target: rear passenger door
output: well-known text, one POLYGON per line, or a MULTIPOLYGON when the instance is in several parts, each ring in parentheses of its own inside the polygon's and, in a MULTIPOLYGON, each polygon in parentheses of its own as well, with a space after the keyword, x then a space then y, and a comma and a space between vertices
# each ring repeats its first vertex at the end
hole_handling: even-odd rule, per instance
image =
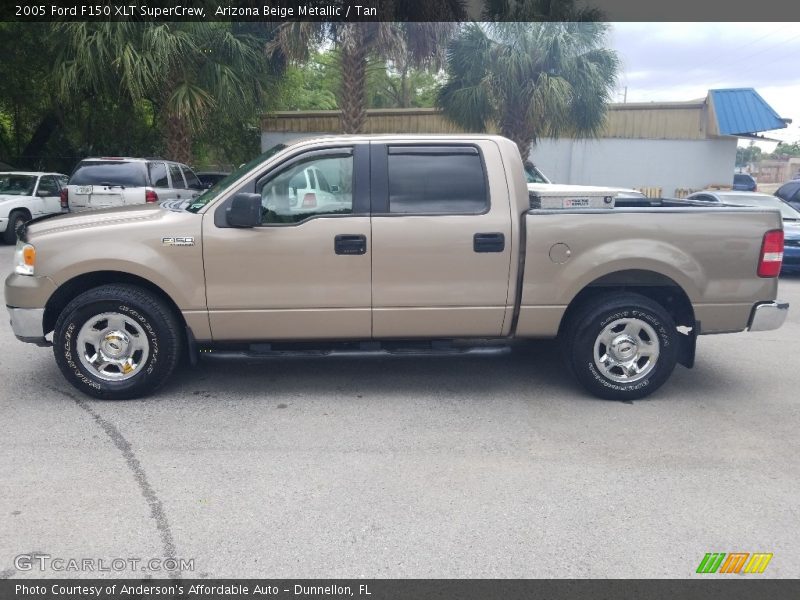
POLYGON ((371 153, 372 255, 373 338, 420 338, 500 335, 509 307, 509 275, 511 255, 511 221, 507 187, 497 148, 490 140, 473 143, 399 144, 372 143, 371 153), (487 155, 494 157, 493 169, 487 169, 487 155))

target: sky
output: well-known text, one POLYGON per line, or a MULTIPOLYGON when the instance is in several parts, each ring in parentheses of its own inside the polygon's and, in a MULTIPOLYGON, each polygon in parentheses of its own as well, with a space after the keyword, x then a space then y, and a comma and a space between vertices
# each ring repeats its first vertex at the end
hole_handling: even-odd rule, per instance
MULTIPOLYGON (((616 101, 622 102, 627 88, 627 102, 686 101, 705 97, 710 88, 753 87, 781 117, 794 120, 786 129, 765 132, 761 135, 787 142, 800 141, 800 23, 613 23, 609 40, 620 56, 622 66, 616 101)), ((764 151, 772 151, 777 143, 756 142, 764 151)), ((740 145, 747 145, 750 141, 740 141, 740 145)))

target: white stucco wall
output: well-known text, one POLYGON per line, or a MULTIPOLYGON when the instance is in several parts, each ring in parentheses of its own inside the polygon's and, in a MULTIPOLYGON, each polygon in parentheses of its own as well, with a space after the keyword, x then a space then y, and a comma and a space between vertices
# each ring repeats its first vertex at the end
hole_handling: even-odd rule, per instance
POLYGON ((673 196, 676 189, 701 189, 713 184, 731 184, 734 170, 737 142, 736 138, 726 139, 688 140, 604 139, 593 140, 541 139, 531 154, 531 161, 555 183, 614 186, 635 188, 660 187, 664 196, 673 196))

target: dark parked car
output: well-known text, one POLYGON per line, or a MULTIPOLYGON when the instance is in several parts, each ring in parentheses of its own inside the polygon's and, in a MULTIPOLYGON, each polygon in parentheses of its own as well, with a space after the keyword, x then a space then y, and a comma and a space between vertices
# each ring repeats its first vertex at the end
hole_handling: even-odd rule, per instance
POLYGON ((775 193, 776 196, 792 205, 796 209, 800 210, 800 180, 793 180, 782 185, 775 193))
POLYGON ((734 176, 732 189, 742 191, 757 191, 757 183, 754 177, 748 174, 740 173, 736 173, 734 176))
POLYGON ((196 174, 202 183, 204 188, 207 189, 211 187, 226 177, 230 173, 226 172, 197 172, 196 174))
POLYGON ((782 267, 782 273, 800 273, 800 225, 790 225, 784 224, 784 251, 782 267))

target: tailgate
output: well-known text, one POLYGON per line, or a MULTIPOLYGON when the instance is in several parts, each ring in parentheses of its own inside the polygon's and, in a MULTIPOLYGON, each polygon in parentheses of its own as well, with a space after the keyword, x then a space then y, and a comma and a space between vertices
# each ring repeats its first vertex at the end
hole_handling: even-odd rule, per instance
POLYGON ((125 199, 124 190, 119 187, 98 185, 87 185, 83 186, 75 186, 74 204, 78 206, 83 206, 96 209, 122 206, 126 204, 125 199))

